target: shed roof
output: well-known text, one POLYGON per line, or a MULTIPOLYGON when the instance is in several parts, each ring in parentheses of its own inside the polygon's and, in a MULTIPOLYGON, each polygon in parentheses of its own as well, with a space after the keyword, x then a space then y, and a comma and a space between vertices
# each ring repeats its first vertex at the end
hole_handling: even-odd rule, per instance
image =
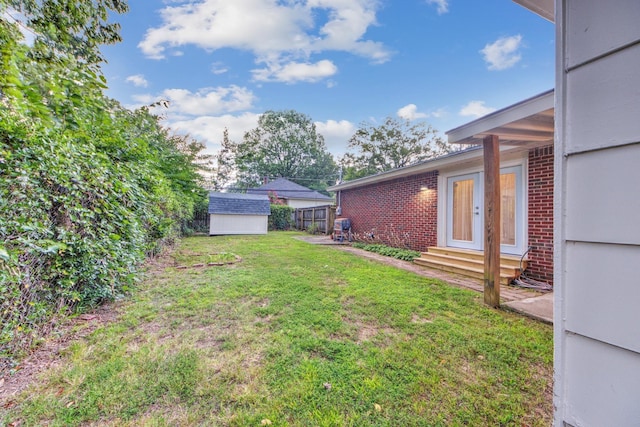
POLYGON ((275 180, 256 188, 248 189, 246 193, 253 194, 266 194, 270 192, 275 192, 279 198, 290 199, 307 199, 332 201, 332 198, 291 181, 285 178, 278 178, 275 180))
POLYGON ((232 214, 255 215, 270 215, 270 202, 267 195, 255 194, 229 193, 211 192, 209 195, 209 206, 208 210, 209 214, 232 214))

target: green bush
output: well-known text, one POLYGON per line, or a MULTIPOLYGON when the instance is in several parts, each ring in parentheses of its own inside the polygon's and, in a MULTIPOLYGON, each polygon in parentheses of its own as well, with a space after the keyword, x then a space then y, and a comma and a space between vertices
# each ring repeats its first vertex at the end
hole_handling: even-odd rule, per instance
POLYGON ((314 235, 322 233, 322 231, 319 224, 317 223, 312 223, 308 228, 307 226, 306 232, 310 234, 314 235))
POLYGON ((381 244, 368 244, 359 242, 355 242, 351 245, 357 248, 402 260, 412 261, 416 258, 420 257, 420 252, 406 249, 396 248, 388 246, 381 244))
POLYGON ((291 207, 284 205, 272 204, 270 205, 271 213, 268 219, 268 228, 270 231, 279 230, 288 230, 294 227, 293 215, 295 210, 291 207))
POLYGON ((203 145, 171 134, 159 124, 159 119, 146 108, 131 111, 103 94, 105 84, 99 70, 58 49, 53 55, 44 54, 48 44, 40 42, 30 45, 20 42, 21 35, 16 26, 0 19, 0 187, 0 344, 0 357, 8 357, 38 340, 52 315, 80 310, 123 295, 138 279, 139 267, 144 258, 158 253, 178 236, 183 219, 190 217, 197 201, 207 195, 199 186, 198 165, 203 145))

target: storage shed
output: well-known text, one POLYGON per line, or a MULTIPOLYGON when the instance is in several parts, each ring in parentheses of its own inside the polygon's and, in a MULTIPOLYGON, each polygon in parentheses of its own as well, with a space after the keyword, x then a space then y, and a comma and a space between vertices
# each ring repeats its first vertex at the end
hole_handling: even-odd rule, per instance
POLYGON ((209 205, 208 212, 210 216, 210 235, 267 234, 268 226, 268 217, 270 214, 270 203, 267 195, 253 194, 227 193, 211 192, 209 195, 209 205))

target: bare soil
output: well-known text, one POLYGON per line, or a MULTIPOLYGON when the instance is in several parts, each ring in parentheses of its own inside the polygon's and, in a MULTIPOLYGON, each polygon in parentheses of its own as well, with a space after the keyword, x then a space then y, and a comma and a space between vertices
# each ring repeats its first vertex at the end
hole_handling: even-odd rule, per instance
POLYGON ((67 320, 56 329, 55 334, 51 334, 47 340, 16 366, 3 364, 0 373, 0 407, 6 409, 13 405, 12 398, 25 390, 34 382, 38 380, 40 374, 44 371, 59 365, 63 351, 69 347, 72 342, 90 335, 96 329, 117 319, 119 303, 110 303, 99 307, 92 311, 67 320))

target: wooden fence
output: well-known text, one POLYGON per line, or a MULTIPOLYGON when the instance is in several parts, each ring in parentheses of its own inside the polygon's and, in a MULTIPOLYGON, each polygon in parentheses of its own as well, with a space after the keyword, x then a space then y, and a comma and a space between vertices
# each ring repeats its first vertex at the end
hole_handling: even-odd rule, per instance
POLYGON ((209 228, 210 216, 208 212, 208 207, 205 209, 200 209, 195 212, 193 218, 182 222, 182 232, 187 234, 194 233, 209 233, 209 228))
POLYGON ((296 208, 294 215, 296 228, 302 230, 313 231, 314 233, 331 234, 333 231, 333 227, 335 219, 335 206, 329 205, 321 206, 305 208, 296 208))

